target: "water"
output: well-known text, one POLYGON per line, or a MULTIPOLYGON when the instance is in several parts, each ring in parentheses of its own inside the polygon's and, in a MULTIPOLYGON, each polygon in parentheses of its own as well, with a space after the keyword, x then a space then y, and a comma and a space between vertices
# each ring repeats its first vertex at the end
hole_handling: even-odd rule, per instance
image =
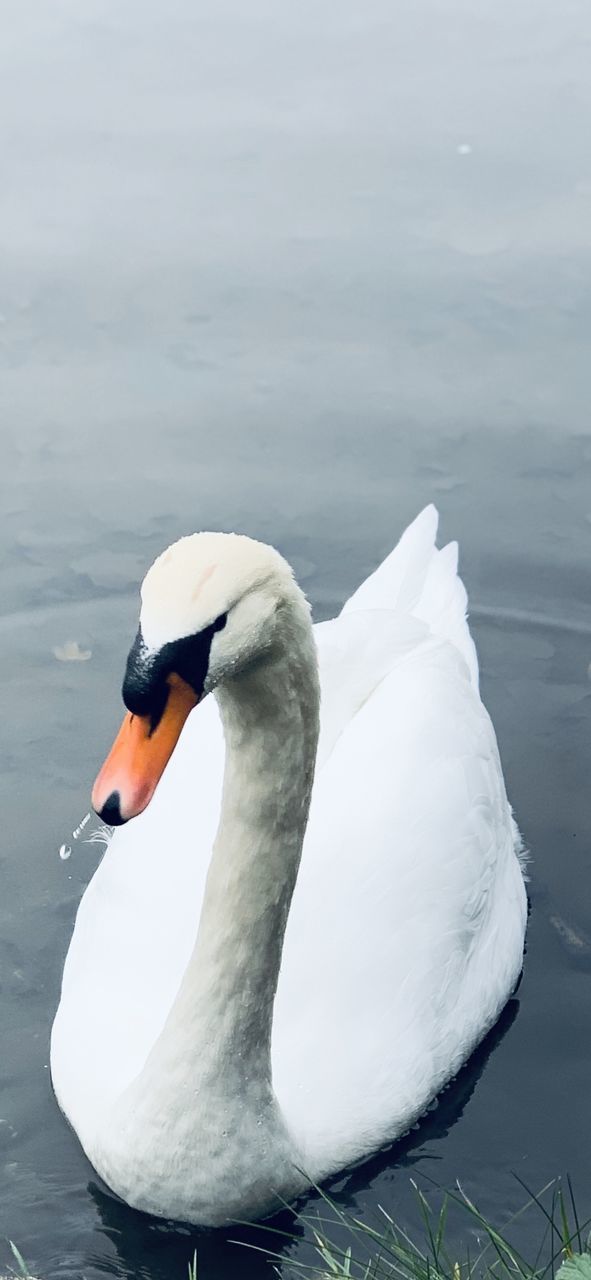
MULTIPOLYGON (((463 1185, 499 1221, 525 1201, 514 1170, 534 1189, 570 1170, 583 1212, 591 1211, 588 1086, 591 1013, 591 898, 589 806, 591 463, 588 393, 591 218, 589 15, 583 3, 434 0, 330 6, 230 0, 208 5, 103 0, 38 7, 7 0, 0 51, 0 124, 3 160, 1 314, 0 635, 3 677, 0 884, 0 1231, 13 1238, 42 1280, 112 1275, 181 1280, 197 1237, 133 1213, 102 1189, 55 1105, 48 1076, 48 1036, 75 909, 101 848, 71 835, 88 809, 90 784, 120 717, 118 686, 137 615, 137 583, 156 552, 179 534, 202 527, 235 528, 273 541, 290 557, 319 617, 330 615, 427 500, 438 502, 444 538, 459 537, 487 701, 497 728, 510 794, 532 854, 531 914, 524 980, 498 1027, 419 1129, 403 1143, 332 1185, 339 1202, 368 1218, 380 1203, 406 1220, 413 1218, 410 1175, 463 1185)), ((270 1275, 265 1257, 230 1242, 269 1243, 264 1232, 238 1230, 197 1238, 201 1280, 270 1275)), ((275 1243, 285 1258, 309 1259, 308 1233, 300 1226, 295 1244, 275 1243)), ((529 1213, 521 1226, 524 1245, 538 1243, 542 1222, 529 1213)), ((12 1260, 0 1240, 0 1272, 12 1260)))

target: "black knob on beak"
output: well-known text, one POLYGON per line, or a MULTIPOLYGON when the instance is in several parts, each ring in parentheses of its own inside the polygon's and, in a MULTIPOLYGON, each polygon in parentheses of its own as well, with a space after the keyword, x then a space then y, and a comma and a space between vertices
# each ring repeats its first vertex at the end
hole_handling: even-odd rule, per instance
POLYGON ((123 825, 126 820, 121 814, 120 805, 120 797, 118 791, 114 791, 109 796, 98 815, 104 823, 110 826, 116 826, 123 825))

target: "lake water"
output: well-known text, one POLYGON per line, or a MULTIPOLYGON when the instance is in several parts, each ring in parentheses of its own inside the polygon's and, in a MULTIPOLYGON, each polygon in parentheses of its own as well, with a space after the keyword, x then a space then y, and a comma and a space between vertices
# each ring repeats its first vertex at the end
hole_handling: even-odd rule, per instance
MULTIPOLYGON (((205 527, 241 530, 274 542, 290 558, 319 618, 330 614, 430 499, 442 510, 442 538, 459 538, 487 702, 497 729, 508 787, 531 854, 531 914, 524 979, 495 1032, 411 1138, 331 1186, 337 1201, 370 1221, 380 1204, 407 1222, 414 1216, 411 1176, 451 1187, 456 1179, 499 1224, 526 1200, 513 1171, 536 1191, 559 1173, 571 1173, 582 1214, 591 1212, 589 1063, 591 1045, 590 688, 591 437, 589 407, 591 316, 591 21, 585 0, 420 0, 319 3, 156 0, 63 0, 48 6, 5 0, 0 50, 1 228, 0 323, 0 578, 2 701, 0 895, 0 1234, 13 1238, 41 1280, 119 1276, 182 1280, 196 1242, 202 1280, 259 1279, 272 1273, 264 1256, 231 1243, 270 1240, 257 1229, 202 1236, 142 1217, 102 1189, 53 1101, 48 1072, 48 1037, 74 914, 100 851, 79 839, 68 862, 57 853, 88 809, 90 784, 120 717, 120 676, 137 615, 137 584, 157 551, 182 533, 205 527), (91 657, 62 661, 68 641, 91 657)), ((309 1230, 299 1225, 294 1243, 275 1241, 287 1262, 310 1260, 309 1230)), ((522 1242, 532 1252, 543 1225, 535 1209, 521 1223, 522 1242)), ((12 1260, 0 1237, 0 1273, 12 1260)))

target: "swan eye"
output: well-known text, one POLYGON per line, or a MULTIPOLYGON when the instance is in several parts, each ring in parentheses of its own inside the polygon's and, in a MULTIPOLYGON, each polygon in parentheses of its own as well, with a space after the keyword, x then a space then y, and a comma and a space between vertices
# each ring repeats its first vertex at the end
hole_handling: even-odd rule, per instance
POLYGON ((150 717, 153 732, 161 719, 167 702, 169 690, 168 677, 174 672, 191 686, 198 697, 202 695, 208 671, 211 647, 214 634, 225 627, 228 615, 224 612, 211 624, 198 633, 165 644, 157 652, 147 649, 140 626, 128 656, 122 691, 123 700, 130 713, 150 717))

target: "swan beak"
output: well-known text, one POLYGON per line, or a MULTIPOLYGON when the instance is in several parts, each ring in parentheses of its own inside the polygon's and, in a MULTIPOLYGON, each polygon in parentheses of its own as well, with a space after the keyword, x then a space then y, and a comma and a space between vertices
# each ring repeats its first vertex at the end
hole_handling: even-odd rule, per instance
POLYGON ((163 713, 154 727, 151 717, 127 713, 111 750, 96 779, 92 793, 92 805, 99 817, 109 825, 121 825, 144 810, 150 801, 177 742, 189 713, 199 701, 199 697, 190 685, 173 672, 167 679, 168 694, 163 713))

